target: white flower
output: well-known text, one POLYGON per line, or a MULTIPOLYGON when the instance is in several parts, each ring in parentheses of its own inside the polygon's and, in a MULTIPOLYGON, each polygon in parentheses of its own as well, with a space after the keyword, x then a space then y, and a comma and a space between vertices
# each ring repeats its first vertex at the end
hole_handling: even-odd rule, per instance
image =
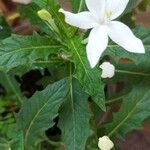
POLYGON ((122 23, 118 21, 112 21, 121 15, 125 9, 129 1, 130 0, 85 0, 86 2, 87 7, 89 11, 82 12, 75 14, 69 12, 62 9, 58 11, 61 12, 65 15, 65 21, 70 25, 78 27, 82 29, 89 29, 93 28, 90 33, 88 40, 88 43, 86 48, 87 54, 88 59, 92 68, 98 63, 100 57, 103 52, 107 47, 108 43, 108 36, 116 43, 128 51, 133 52, 140 53, 144 53, 145 51, 143 44, 141 40, 135 37, 135 36, 129 28, 129 27, 122 23))
POLYGON ((11 0, 14 2, 25 4, 28 4, 32 1, 30 0, 11 0))
POLYGON ((110 137, 104 136, 100 138, 99 137, 98 147, 102 150, 111 150, 114 146, 113 142, 108 138, 110 137))
POLYGON ((115 69, 114 65, 113 65, 109 62, 103 62, 100 66, 101 70, 102 68, 102 73, 101 77, 104 78, 112 78, 113 77, 115 73, 115 69))

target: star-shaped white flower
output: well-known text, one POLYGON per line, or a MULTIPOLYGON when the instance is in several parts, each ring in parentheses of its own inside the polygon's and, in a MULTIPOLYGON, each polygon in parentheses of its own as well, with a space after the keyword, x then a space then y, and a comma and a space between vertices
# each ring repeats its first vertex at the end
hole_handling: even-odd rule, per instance
POLYGON ((110 140, 108 136, 104 136, 99 138, 98 147, 102 150, 111 150, 114 146, 113 142, 110 140))
POLYGON ((101 70, 102 68, 102 73, 101 77, 104 78, 112 78, 115 74, 115 69, 114 65, 113 65, 109 62, 103 62, 100 66, 101 70))
POLYGON ((87 7, 90 11, 86 11, 75 14, 69 12, 62 9, 58 11, 61 12, 65 15, 65 21, 69 24, 73 26, 75 26, 82 29, 92 29, 89 36, 88 41, 87 48, 86 46, 87 56, 89 61, 92 68, 97 64, 101 55, 106 48, 107 48, 108 42, 109 37, 116 43, 128 51, 138 53, 144 53, 145 51, 142 41, 136 37, 135 36, 129 28, 129 27, 122 23, 118 21, 112 21, 121 15, 124 11, 129 1, 130 0, 85 0, 86 2, 87 7))

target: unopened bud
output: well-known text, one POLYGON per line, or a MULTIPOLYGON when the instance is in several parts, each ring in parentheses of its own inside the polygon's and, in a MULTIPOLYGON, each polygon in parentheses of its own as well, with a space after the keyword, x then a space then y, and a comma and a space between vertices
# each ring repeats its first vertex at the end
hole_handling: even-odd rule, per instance
POLYGON ((50 26, 51 30, 53 30, 58 33, 59 33, 58 27, 56 25, 54 21, 54 20, 51 15, 47 10, 43 9, 37 12, 39 17, 43 20, 47 22, 48 22, 48 23, 50 26))
POLYGON ((52 20, 52 16, 51 15, 47 10, 43 9, 37 12, 39 17, 43 20, 48 21, 46 22, 50 22, 52 20))

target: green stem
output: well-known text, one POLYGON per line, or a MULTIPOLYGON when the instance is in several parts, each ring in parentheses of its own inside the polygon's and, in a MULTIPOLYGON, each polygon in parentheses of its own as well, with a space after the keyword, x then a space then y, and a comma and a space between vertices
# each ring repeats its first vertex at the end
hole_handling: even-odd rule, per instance
POLYGON ((116 70, 114 71, 118 73, 129 74, 133 75, 146 76, 150 76, 150 74, 146 73, 136 72, 124 70, 116 70))
POLYGON ((122 95, 122 96, 109 100, 106 101, 106 106, 108 106, 116 103, 122 101, 122 98, 127 95, 122 95))

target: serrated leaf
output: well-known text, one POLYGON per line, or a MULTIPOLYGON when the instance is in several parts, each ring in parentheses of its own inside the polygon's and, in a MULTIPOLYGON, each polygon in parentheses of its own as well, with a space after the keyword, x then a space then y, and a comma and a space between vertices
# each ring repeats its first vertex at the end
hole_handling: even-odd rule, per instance
POLYGON ((4 40, 0 43, 0 70, 4 70, 6 72, 11 70, 17 67, 23 66, 28 69, 30 69, 32 65, 33 64, 38 60, 43 61, 47 61, 49 57, 50 54, 56 54, 60 49, 61 48, 59 44, 51 39, 47 37, 41 36, 37 34, 35 34, 31 36, 24 36, 14 35, 11 37, 4 40))
POLYGON ((48 87, 44 90, 40 92, 35 93, 29 100, 25 101, 24 102, 20 111, 16 116, 17 122, 17 124, 20 130, 22 130, 24 133, 24 139, 25 147, 27 150, 30 149, 30 150, 34 149, 33 147, 37 145, 37 142, 44 133, 45 130, 53 126, 54 124, 53 119, 57 116, 58 110, 60 106, 64 101, 64 99, 68 93, 68 83, 67 79, 63 79, 63 80, 57 82, 51 85, 47 86, 48 87))
POLYGON ((90 129, 89 123, 91 115, 90 112, 88 104, 88 96, 83 90, 80 84, 76 79, 72 79, 72 77, 71 76, 70 83, 70 91, 69 95, 64 104, 61 111, 60 112, 60 118, 59 125, 62 131, 62 138, 64 142, 66 150, 84 150, 87 138, 89 137, 91 132, 90 129))
POLYGON ((125 134, 130 131, 133 130, 141 128, 142 122, 147 118, 150 116, 150 106, 149 108, 150 103, 149 98, 150 96, 149 83, 147 83, 147 81, 144 82, 134 86, 133 90, 131 91, 129 95, 124 98, 123 103, 119 112, 115 113, 113 116, 113 121, 110 123, 106 125, 107 133, 107 135, 120 138, 124 137, 125 134))
POLYGON ((87 59, 86 52, 84 45, 81 44, 81 40, 77 37, 74 38, 69 40, 68 42, 68 46, 72 53, 72 56, 74 57, 71 58, 75 65, 75 72, 74 76, 78 79, 84 88, 85 91, 91 95, 96 104, 103 110, 105 110, 105 104, 104 87, 104 83, 102 82, 100 77, 101 73, 100 69, 97 67, 96 66, 93 70, 90 66, 87 59))

